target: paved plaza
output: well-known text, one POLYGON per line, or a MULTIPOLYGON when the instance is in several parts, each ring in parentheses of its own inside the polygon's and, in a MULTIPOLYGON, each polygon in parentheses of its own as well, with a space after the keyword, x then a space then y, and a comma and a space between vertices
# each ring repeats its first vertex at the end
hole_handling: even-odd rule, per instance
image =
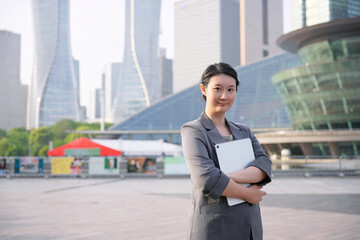
MULTIPOLYGON (((189 212, 191 201, 190 196, 191 186, 189 178, 171 179, 142 178, 122 179, 81 179, 77 178, 57 179, 39 179, 23 178, 11 179, 1 178, 0 183, 0 240, 7 240, 24 239, 28 240, 59 239, 185 239, 189 212)), ((275 178, 272 183, 263 189, 268 193, 262 203, 262 212, 264 232, 264 240, 313 239, 360 239, 360 177, 347 178, 275 178)))

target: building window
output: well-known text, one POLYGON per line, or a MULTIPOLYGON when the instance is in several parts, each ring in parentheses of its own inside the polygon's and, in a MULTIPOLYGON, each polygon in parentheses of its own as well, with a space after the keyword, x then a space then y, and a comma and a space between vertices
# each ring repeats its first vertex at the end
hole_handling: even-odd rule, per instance
POLYGON ((267 50, 263 50, 263 57, 265 57, 269 55, 268 51, 267 50))
POLYGON ((263 9, 262 7, 263 12, 262 17, 263 15, 263 44, 268 44, 269 40, 268 42, 268 2, 267 0, 263 0, 263 9))
POLYGON ((306 19, 307 21, 306 12, 306 0, 302 0, 302 27, 306 27, 307 25, 307 23, 306 19))
POLYGON ((332 128, 335 129, 348 129, 348 124, 346 123, 332 123, 332 128))
POLYGON ((350 123, 352 124, 352 129, 359 129, 360 127, 360 122, 354 122, 350 123))

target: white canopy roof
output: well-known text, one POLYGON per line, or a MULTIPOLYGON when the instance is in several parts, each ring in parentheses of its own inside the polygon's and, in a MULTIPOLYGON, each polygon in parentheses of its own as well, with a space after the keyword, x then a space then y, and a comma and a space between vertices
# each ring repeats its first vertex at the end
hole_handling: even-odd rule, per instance
POLYGON ((170 156, 182 156, 182 148, 178 145, 165 142, 162 140, 130 140, 116 139, 118 140, 110 139, 90 139, 93 141, 104 146, 117 150, 122 151, 123 156, 159 156, 163 155, 170 156))

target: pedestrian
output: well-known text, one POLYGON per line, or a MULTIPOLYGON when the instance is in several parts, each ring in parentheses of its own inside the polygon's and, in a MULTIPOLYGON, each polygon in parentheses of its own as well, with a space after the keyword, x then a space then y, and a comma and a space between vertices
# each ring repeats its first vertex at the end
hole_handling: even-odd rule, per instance
POLYGON ((209 66, 202 74, 200 88, 206 103, 205 109, 198 119, 184 124, 181 130, 183 153, 191 175, 192 189, 192 207, 190 212, 191 216, 187 238, 198 240, 213 240, 251 239, 258 240, 263 238, 262 224, 259 203, 266 193, 260 190, 263 186, 271 181, 271 161, 249 128, 241 124, 234 123, 225 118, 225 114, 231 107, 235 101, 237 89, 239 84, 236 71, 229 65, 225 63, 217 63, 209 66), (245 138, 250 138, 254 152, 255 160, 251 162, 247 168, 229 173, 222 172, 219 166, 214 144, 245 138), (231 206, 227 204, 226 197, 243 199, 245 202, 231 206), (250 184, 248 187, 237 183, 250 184))

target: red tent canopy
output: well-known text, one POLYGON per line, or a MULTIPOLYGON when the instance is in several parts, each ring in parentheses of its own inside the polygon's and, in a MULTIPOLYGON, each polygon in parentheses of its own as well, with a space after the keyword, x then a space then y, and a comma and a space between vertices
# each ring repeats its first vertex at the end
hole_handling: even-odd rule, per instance
POLYGON ((91 149, 100 150, 99 155, 100 156, 119 156, 121 155, 121 151, 115 150, 96 143, 87 138, 83 137, 82 137, 71 142, 56 148, 52 150, 48 151, 48 156, 65 156, 65 151, 74 149, 78 149, 78 150, 82 149, 87 150, 91 149))

